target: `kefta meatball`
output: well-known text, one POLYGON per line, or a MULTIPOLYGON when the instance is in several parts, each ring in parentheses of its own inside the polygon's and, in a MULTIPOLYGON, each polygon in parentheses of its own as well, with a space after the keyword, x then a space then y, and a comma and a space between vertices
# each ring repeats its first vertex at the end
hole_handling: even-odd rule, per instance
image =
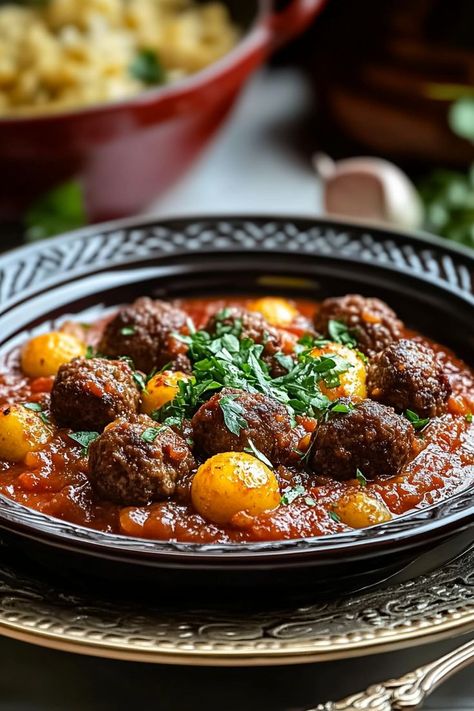
POLYGON ((282 353, 283 343, 281 333, 274 327, 269 324, 260 313, 251 311, 238 307, 229 307, 213 315, 203 329, 218 336, 230 331, 239 338, 248 338, 260 345, 264 346, 262 357, 267 364, 273 377, 277 377, 287 372, 274 357, 276 353, 282 353))
POLYGON ((377 298, 368 298, 358 295, 347 295, 345 296, 325 299, 315 316, 314 323, 316 329, 324 335, 328 335, 328 325, 330 320, 340 321, 347 326, 358 343, 359 349, 368 356, 373 355, 402 337, 403 324, 389 306, 377 298))
POLYGON ((137 412, 140 400, 140 393, 133 377, 133 371, 125 361, 97 358, 77 358, 61 366, 55 378, 51 394, 51 412, 58 425, 76 430, 100 431, 116 417, 133 415, 137 412))
POLYGON ((400 412, 410 408, 421 417, 432 417, 445 412, 448 399, 451 393, 451 387, 447 376, 432 349, 415 341, 402 339, 375 355, 369 364, 367 385, 369 397, 391 406, 400 412))
POLYGON ((314 434, 310 451, 310 464, 314 474, 325 475, 338 480, 348 480, 356 477, 358 468, 367 479, 397 475, 408 460, 414 437, 414 429, 406 419, 396 414, 392 408, 368 399, 346 413, 332 413, 326 421, 321 422, 314 434))
POLYGON ((99 352, 112 357, 127 356, 132 359, 135 367, 146 373, 169 364, 171 368, 188 371, 191 367, 186 356, 187 346, 173 334, 186 332, 187 316, 183 311, 166 302, 143 297, 136 300, 132 305, 122 308, 106 327, 98 347, 99 352))
POLYGON ((285 459, 293 441, 290 418, 285 407, 272 398, 258 393, 251 393, 231 388, 226 388, 216 394, 197 411, 192 419, 193 438, 197 449, 205 455, 213 455, 221 452, 249 450, 250 442, 273 463, 277 463, 285 459))
POLYGON ((196 466, 192 453, 185 441, 167 426, 159 425, 146 415, 138 415, 129 420, 120 419, 110 424, 100 436, 89 447, 89 478, 95 491, 103 498, 122 505, 140 505, 172 496, 188 489, 186 484, 196 466))

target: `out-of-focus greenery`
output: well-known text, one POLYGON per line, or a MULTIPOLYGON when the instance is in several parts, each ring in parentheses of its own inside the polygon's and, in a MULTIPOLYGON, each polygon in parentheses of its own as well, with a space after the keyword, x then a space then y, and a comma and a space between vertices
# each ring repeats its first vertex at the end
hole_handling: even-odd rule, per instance
MULTIPOLYGON (((425 209, 425 228, 429 231, 460 243, 474 247, 474 164, 467 173, 447 170, 435 170, 420 182, 418 187, 425 209)), ((448 121, 453 133, 464 139, 474 143, 474 97, 466 93, 451 104, 448 114, 448 121)))
POLYGON ((425 208, 425 228, 429 231, 447 238, 469 246, 474 247, 474 165, 467 174, 455 171, 441 170, 434 171, 417 186, 425 208))
POLYGON ((59 186, 47 193, 32 204, 26 213, 24 220, 26 229, 25 235, 26 241, 35 241, 87 225, 87 218, 82 187, 77 181, 70 181, 59 186))

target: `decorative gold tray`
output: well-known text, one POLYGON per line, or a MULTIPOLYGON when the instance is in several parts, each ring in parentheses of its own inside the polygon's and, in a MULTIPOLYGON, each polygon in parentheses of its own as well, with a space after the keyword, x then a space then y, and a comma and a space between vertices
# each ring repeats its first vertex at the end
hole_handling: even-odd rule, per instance
POLYGON ((474 549, 436 572, 390 588, 362 593, 338 600, 298 607, 294 606, 269 612, 210 612, 192 608, 177 612, 130 602, 114 602, 87 593, 71 593, 67 588, 18 569, 14 562, 14 553, 7 548, 0 550, 0 633, 26 642, 78 653, 137 661, 180 664, 233 665, 257 665, 302 663, 365 655, 428 642, 474 629, 474 549))

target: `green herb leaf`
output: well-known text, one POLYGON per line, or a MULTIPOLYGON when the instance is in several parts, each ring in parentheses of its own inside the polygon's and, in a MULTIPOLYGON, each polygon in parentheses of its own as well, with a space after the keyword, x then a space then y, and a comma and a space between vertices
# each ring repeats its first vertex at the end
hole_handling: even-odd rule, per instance
POLYGON ((52 423, 47 415, 43 410, 43 407, 39 403, 31 402, 27 402, 22 405, 27 409, 36 412, 43 423, 48 425, 52 423))
POLYGON ((465 421, 472 424, 474 417, 473 413, 469 413, 465 415, 465 421))
POLYGON ((79 432, 68 433, 69 438, 76 442, 82 446, 82 455, 87 457, 88 453, 90 444, 94 441, 99 437, 99 433, 94 431, 79 431, 79 432))
POLYGON ((335 320, 329 320, 328 325, 328 331, 330 338, 334 341, 347 346, 352 347, 357 346, 357 340, 352 333, 345 323, 335 320))
POLYGON ((87 345, 85 356, 86 359, 90 359, 95 357, 95 352, 94 348, 90 345, 88 347, 87 345))
POLYGON ((254 444, 252 440, 248 437, 248 447, 244 449, 244 451, 254 456, 267 466, 273 470, 273 465, 271 461, 259 450, 257 448, 254 444))
POLYGON ((367 479, 364 475, 361 470, 357 468, 356 473, 356 478, 362 488, 365 488, 367 485, 367 479))
POLYGON ((219 404, 223 414, 224 422, 228 430, 235 435, 239 436, 242 429, 248 428, 248 423, 242 416, 244 411, 242 406, 237 402, 235 402, 235 395, 229 395, 220 399, 219 404))
POLYGON ((146 387, 147 381, 144 375, 139 371, 134 370, 132 374, 133 379, 141 391, 145 391, 146 387))
POLYGON ((426 427, 430 423, 430 418, 420 418, 417 413, 409 409, 407 409, 404 414, 406 418, 410 421, 415 430, 420 431, 426 427))
POLYGON ((25 237, 29 241, 35 241, 56 235, 85 225, 87 221, 83 192, 82 188, 78 182, 69 182, 61 185, 42 196, 32 204, 26 213, 24 219, 26 227, 25 237))
POLYGON ((474 143, 474 97, 470 96, 465 96, 458 99, 451 105, 448 116, 448 119, 451 130, 458 136, 474 143))
POLYGON ((121 329, 120 330, 120 334, 124 336, 130 336, 135 334, 137 329, 133 326, 126 326, 121 329))
POLYGON ((158 435, 164 428, 163 426, 161 427, 149 427, 144 430, 141 435, 141 439, 145 442, 149 443, 153 443, 158 435))
POLYGON ((298 485, 286 491, 282 497, 280 501, 281 505, 289 505, 299 497, 306 494, 306 490, 303 485, 298 485))
POLYGON ((156 52, 150 49, 142 48, 136 54, 130 65, 129 70, 132 76, 146 85, 159 85, 166 83, 166 74, 163 66, 156 52))
POLYGON ((42 407, 39 403, 31 402, 27 402, 22 404, 25 408, 35 412, 41 412, 43 408, 42 407))
POLYGON ((329 516, 334 522, 339 523, 341 522, 341 519, 339 515, 333 510, 329 510, 328 513, 329 516))
POLYGON ((354 405, 350 402, 334 401, 333 405, 328 408, 328 413, 338 413, 347 414, 351 412, 355 409, 354 405))

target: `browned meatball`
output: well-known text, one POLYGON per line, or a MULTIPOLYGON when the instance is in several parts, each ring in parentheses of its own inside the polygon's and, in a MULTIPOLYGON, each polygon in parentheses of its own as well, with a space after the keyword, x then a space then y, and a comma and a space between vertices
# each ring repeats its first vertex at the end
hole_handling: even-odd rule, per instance
POLYGON ((376 298, 368 298, 358 295, 351 295, 329 298, 323 301, 320 308, 315 315, 314 324, 317 330, 324 335, 328 335, 328 324, 331 319, 345 323, 357 340, 360 350, 369 356, 373 355, 392 343, 402 337, 403 324, 397 317, 394 311, 382 301, 376 298))
POLYGON ((264 345, 262 358, 267 364, 273 377, 277 377, 288 372, 274 357, 276 353, 281 353, 283 344, 281 333, 267 322, 259 312, 252 312, 240 307, 229 307, 210 318, 204 329, 212 334, 221 335, 230 331, 240 338, 248 338, 260 345, 264 345))
POLYGON ((388 347, 373 357, 368 368, 367 388, 369 397, 391 406, 400 412, 410 408, 421 417, 432 417, 445 412, 448 399, 451 393, 451 389, 448 378, 432 349, 420 343, 405 338, 388 347))
POLYGON ((257 393, 251 393, 231 388, 227 388, 216 394, 197 411, 192 420, 193 438, 197 449, 206 455, 213 455, 220 452, 235 451, 243 451, 249 448, 249 439, 255 447, 274 463, 286 458, 286 453, 293 443, 290 419, 286 408, 273 398, 257 393), (234 420, 238 419, 241 427, 238 435, 229 430, 224 419, 224 412, 227 408, 231 418, 234 413, 234 420))
POLYGON ((185 482, 190 476, 196 465, 193 455, 185 441, 169 427, 158 424, 146 415, 138 415, 129 420, 120 419, 114 422, 89 446, 89 478, 95 491, 103 498, 124 505, 139 505, 179 494, 181 485, 187 490, 185 482))
POLYGON ((169 363, 171 368, 189 371, 190 367, 189 361, 186 356, 187 346, 173 335, 186 331, 187 317, 183 311, 166 302, 143 297, 138 299, 131 305, 122 308, 106 327, 98 347, 99 352, 108 356, 129 356, 137 368, 148 374, 154 368, 161 368, 169 363))
POLYGON ((311 443, 310 460, 311 467, 315 474, 326 475, 338 480, 354 479, 358 468, 368 480, 379 477, 396 475, 402 469, 410 454, 414 436, 414 429, 406 419, 396 414, 392 408, 367 399, 347 413, 333 413, 318 426, 311 443))
POLYGON ((77 358, 61 366, 55 378, 51 394, 51 412, 58 425, 78 430, 100 431, 110 422, 120 416, 129 416, 137 412, 140 400, 140 393, 133 377, 133 371, 126 362, 119 360, 109 360, 101 358, 77 358))

